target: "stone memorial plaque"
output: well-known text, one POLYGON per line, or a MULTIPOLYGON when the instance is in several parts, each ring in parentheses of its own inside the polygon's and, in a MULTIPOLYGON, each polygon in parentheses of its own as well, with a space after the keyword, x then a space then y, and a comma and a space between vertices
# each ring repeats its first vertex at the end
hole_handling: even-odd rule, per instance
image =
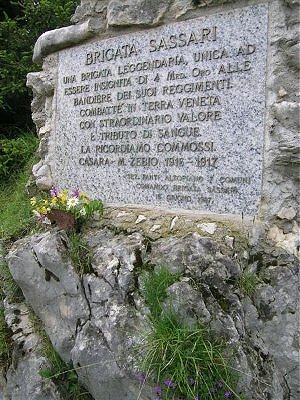
POLYGON ((130 204, 161 207, 171 209, 190 209, 208 213, 255 214, 259 206, 261 188, 264 132, 265 86, 268 19, 267 5, 255 5, 230 11, 99 41, 94 41, 59 52, 56 95, 56 126, 51 151, 53 178, 58 187, 78 188, 94 197, 102 198, 107 204, 130 204))

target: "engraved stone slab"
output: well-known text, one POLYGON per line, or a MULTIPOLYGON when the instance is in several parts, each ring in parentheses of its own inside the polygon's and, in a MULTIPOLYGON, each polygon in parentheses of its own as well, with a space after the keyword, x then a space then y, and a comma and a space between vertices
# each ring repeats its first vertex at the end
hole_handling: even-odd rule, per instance
POLYGON ((157 28, 77 46, 60 52, 57 79, 55 132, 51 141, 51 167, 55 183, 60 187, 77 188, 110 204, 129 204, 197 210, 208 212, 254 215, 257 211, 261 192, 264 132, 265 86, 268 18, 267 5, 255 5, 157 28))

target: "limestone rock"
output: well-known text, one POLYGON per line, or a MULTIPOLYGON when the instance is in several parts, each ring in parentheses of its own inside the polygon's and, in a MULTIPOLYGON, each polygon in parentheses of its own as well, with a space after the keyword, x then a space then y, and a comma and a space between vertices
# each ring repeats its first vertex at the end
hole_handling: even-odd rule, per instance
POLYGON ((297 212, 294 208, 290 207, 284 207, 278 212, 277 216, 281 219, 291 220, 296 216, 297 212))
POLYGON ((81 2, 77 7, 74 14, 71 19, 72 22, 75 23, 81 22, 90 17, 104 13, 106 8, 107 2, 109 0, 81 0, 81 2))
POLYGON ((148 0, 110 0, 107 10, 107 18, 109 26, 117 26, 140 25, 153 25, 159 22, 163 16, 171 0, 151 0, 151 6, 150 8, 148 0))
POLYGON ((147 220, 147 218, 143 215, 139 215, 135 222, 135 224, 138 224, 147 220))
POLYGON ((279 103, 274 103, 273 108, 275 114, 275 118, 284 126, 287 128, 295 129, 299 129, 300 125, 299 114, 300 110, 300 106, 299 103, 283 101, 279 103))
POLYGON ((42 160, 41 161, 33 166, 32 171, 34 176, 36 180, 36 185, 42 190, 49 190, 53 185, 53 180, 51 174, 50 166, 46 164, 44 164, 42 160))
POLYGON ((51 381, 45 380, 40 377, 39 372, 44 369, 49 368, 46 358, 38 357, 34 355, 30 355, 26 358, 20 360, 15 371, 9 370, 7 374, 7 387, 8 399, 17 400, 61 400, 61 398, 51 381))
POLYGON ((7 371, 5 385, 2 389, 0 384, 0 399, 2 390, 4 393, 4 399, 15 400, 61 400, 60 394, 52 381, 41 377, 40 371, 50 368, 49 362, 42 354, 42 350, 43 346, 42 341, 38 334, 34 332, 34 327, 29 317, 29 312, 26 304, 11 304, 5 301, 5 318, 9 328, 13 331, 12 339, 14 346, 14 351, 12 355, 12 364, 7 371))
POLYGON ((41 320, 50 339, 55 348, 66 362, 70 361, 70 352, 74 344, 75 333, 79 326, 87 321, 89 314, 89 310, 79 278, 75 272, 70 262, 66 257, 66 244, 67 240, 56 231, 54 233, 48 232, 41 235, 22 240, 17 242, 7 258, 10 270, 15 280, 21 288, 25 297, 41 320))
POLYGON ((54 87, 53 78, 50 74, 48 74, 41 72, 33 72, 28 74, 27 75, 27 80, 26 85, 31 88, 32 88, 34 94, 35 93, 41 95, 49 96, 53 95, 54 91, 54 87))
POLYGON ((300 43, 297 43, 289 48, 288 55, 289 60, 290 64, 298 70, 300 69, 300 43))
POLYGON ((170 10, 172 14, 173 12, 176 19, 177 19, 184 15, 185 14, 190 10, 194 9, 195 7, 195 2, 192 0, 176 0, 172 2, 171 10, 170 10))
POLYGON ((217 226, 215 223, 200 223, 202 224, 198 224, 197 227, 199 227, 202 231, 213 235, 215 233, 217 226))

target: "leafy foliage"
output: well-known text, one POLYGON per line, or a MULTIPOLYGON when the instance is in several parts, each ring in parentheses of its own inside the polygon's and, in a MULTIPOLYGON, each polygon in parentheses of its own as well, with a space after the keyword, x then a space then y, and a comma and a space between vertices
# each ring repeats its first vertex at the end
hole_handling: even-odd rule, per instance
POLYGON ((0 179, 5 179, 10 178, 11 174, 15 173, 22 168, 32 155, 37 146, 37 140, 36 136, 29 132, 21 133, 21 136, 15 139, 0 139, 0 179))
POLYGON ((36 41, 43 32, 63 26, 68 25, 70 17, 73 13, 78 2, 77 0, 22 0, 18 2, 10 0, 4 10, 8 10, 10 4, 14 11, 17 15, 13 18, 4 11, 0 23, 0 77, 1 81, 0 90, 0 117, 2 129, 5 127, 6 135, 15 135, 16 133, 9 125, 23 125, 25 120, 29 124, 30 116, 30 92, 26 85, 26 74, 37 69, 32 60, 33 47, 36 41))

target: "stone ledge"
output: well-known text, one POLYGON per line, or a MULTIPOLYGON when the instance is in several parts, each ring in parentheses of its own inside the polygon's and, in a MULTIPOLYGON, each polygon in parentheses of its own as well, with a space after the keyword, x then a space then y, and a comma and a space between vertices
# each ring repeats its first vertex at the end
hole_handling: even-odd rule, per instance
POLYGON ((75 25, 54 30, 43 33, 38 39, 34 47, 33 62, 37 64, 41 65, 44 57, 54 52, 80 43, 96 35, 101 29, 101 24, 97 18, 91 18, 81 24, 75 25))

